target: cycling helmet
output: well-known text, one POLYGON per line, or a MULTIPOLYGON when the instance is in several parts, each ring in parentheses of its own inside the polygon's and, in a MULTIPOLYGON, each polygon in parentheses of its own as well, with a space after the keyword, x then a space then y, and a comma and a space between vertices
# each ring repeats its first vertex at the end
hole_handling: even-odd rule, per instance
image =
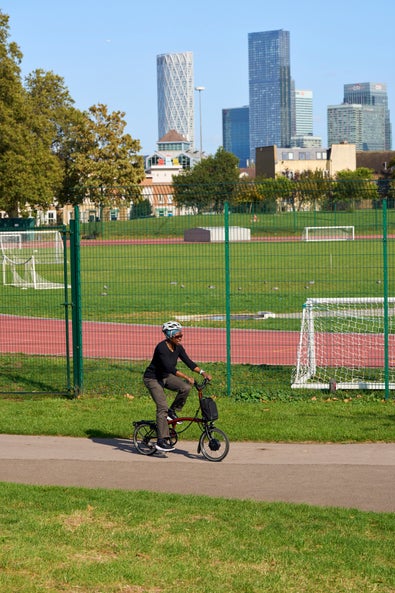
POLYGON ((181 324, 175 321, 168 321, 170 322, 165 322, 162 327, 162 330, 164 334, 165 334, 167 338, 171 338, 182 330, 182 328, 181 324))

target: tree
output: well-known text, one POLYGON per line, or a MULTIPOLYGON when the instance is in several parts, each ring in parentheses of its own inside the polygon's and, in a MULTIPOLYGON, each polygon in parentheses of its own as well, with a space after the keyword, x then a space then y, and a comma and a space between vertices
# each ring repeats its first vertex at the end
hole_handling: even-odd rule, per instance
POLYGON ((9 32, 9 17, 0 12, 0 123, 1 127, 0 152, 0 208, 6 211, 11 218, 25 214, 28 206, 33 208, 46 207, 52 202, 54 193, 61 181, 61 171, 56 158, 48 149, 47 137, 44 133, 44 118, 36 113, 30 96, 21 81, 20 64, 23 56, 15 42, 8 42, 9 32))
POLYGON ((143 218, 147 217, 152 216, 152 209, 150 201, 147 199, 143 199, 137 203, 132 205, 130 212, 130 219, 134 219, 143 218))
POLYGON ((144 176, 143 157, 137 155, 141 144, 124 131, 126 125, 121 112, 108 113, 106 105, 93 106, 86 112, 77 110, 63 79, 56 74, 38 69, 26 77, 25 86, 21 79, 20 64, 23 56, 17 45, 8 41, 9 35, 9 17, 0 11, 0 124, 2 132, 0 136, 0 208, 6 211, 10 217, 23 215, 32 209, 46 209, 57 200, 61 204, 68 202, 79 203, 87 197, 87 188, 90 187, 90 196, 97 204, 110 205, 119 204, 123 199, 138 201, 142 193, 135 188, 144 176))
POLYGON ((296 188, 295 194, 296 194, 297 209, 302 210, 306 205, 310 209, 320 207, 330 193, 333 184, 332 179, 328 176, 326 171, 318 169, 314 170, 306 170, 295 176, 296 188))
POLYGON ((359 206, 362 200, 369 198, 375 202, 379 197, 377 185, 373 180, 373 171, 362 166, 354 171, 346 170, 338 172, 336 181, 334 184, 333 191, 328 200, 328 205, 339 210, 346 210, 350 211, 359 206))
POLYGON ((231 202, 236 188, 239 182, 239 178, 238 161, 237 157, 220 147, 214 156, 211 155, 197 163, 192 169, 184 171, 173 178, 174 195, 174 199, 177 205, 193 209, 199 212, 206 210, 221 212, 226 201, 231 202))
POLYGON ((87 196, 98 205, 108 205, 119 204, 125 199, 129 200, 136 197, 136 186, 144 177, 143 156, 136 154, 140 149, 140 143, 125 132, 126 123, 124 119, 124 113, 118 111, 109 113, 106 105, 99 104, 89 108, 88 112, 77 114, 76 120, 70 130, 65 158, 65 178, 63 198, 77 203, 87 196))

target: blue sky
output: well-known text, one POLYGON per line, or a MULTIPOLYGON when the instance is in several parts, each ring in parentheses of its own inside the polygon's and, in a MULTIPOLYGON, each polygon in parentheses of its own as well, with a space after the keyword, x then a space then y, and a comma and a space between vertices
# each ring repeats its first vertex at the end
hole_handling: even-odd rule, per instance
MULTIPOLYGON (((291 49, 291 74, 298 89, 313 90, 314 133, 327 141, 326 122, 327 105, 342 103, 344 83, 383 82, 387 84, 392 123, 395 129, 395 69, 393 63, 395 7, 390 1, 376 6, 353 0, 332 0, 328 3, 308 0, 267 3, 262 0, 250 0, 244 4, 238 0, 200 0, 196 2, 141 2, 137 0, 20 0, 1 0, 0 10, 10 16, 10 36, 19 46, 24 56, 22 68, 24 76, 37 68, 51 71, 63 77, 76 106, 83 110, 99 102, 107 104, 111 111, 124 111, 127 124, 127 131, 141 142, 143 155, 156 149, 157 128, 156 55, 163 53, 193 51, 195 84, 206 87, 201 97, 202 111, 203 149, 213 154, 222 143, 222 109, 248 105, 248 32, 282 29, 290 31, 291 49)), ((199 125, 198 100, 196 95, 195 108, 197 138, 199 125)))

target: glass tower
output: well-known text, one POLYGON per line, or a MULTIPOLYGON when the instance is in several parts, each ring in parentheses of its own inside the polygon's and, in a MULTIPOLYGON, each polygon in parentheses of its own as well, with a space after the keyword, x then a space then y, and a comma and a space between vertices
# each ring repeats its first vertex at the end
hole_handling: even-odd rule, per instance
POLYGON ((157 90, 158 112, 158 137, 159 141, 169 130, 174 130, 180 134, 194 146, 194 97, 193 74, 193 56, 192 52, 182 52, 184 53, 162 54, 157 56, 157 90))
POLYGON ((311 90, 294 90, 295 106, 295 135, 298 136, 313 135, 313 94, 311 90))
POLYGON ((344 85, 344 100, 342 104, 328 107, 328 145, 346 141, 355 144, 358 151, 376 151, 391 150, 392 139, 391 134, 390 114, 388 108, 388 99, 385 85, 381 83, 359 83, 344 85))
POLYGON ((382 147, 377 150, 391 150, 392 141, 392 137, 390 119, 390 113, 388 107, 388 98, 386 85, 382 83, 376 83, 369 82, 365 83, 344 84, 344 98, 343 102, 346 104, 359 104, 373 107, 372 114, 372 132, 378 120, 381 129, 384 124, 384 135, 380 137, 376 134, 375 144, 382 147), (384 120, 382 125, 380 120, 384 120))
POLYGON ((252 33, 248 36, 250 130, 250 157, 255 163, 255 148, 274 145, 282 147, 290 147, 291 131, 291 111, 292 107, 291 94, 290 49, 290 35, 288 31, 280 30, 252 33))
POLYGON ((222 109, 222 120, 223 146, 225 150, 232 153, 239 158, 239 167, 243 168, 247 167, 250 158, 249 139, 249 109, 248 105, 243 107, 226 109, 222 109))

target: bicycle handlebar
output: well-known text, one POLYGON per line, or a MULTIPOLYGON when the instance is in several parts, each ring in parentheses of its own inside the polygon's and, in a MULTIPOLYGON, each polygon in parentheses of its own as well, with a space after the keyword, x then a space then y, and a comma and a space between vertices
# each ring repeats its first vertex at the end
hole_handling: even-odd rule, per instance
POLYGON ((207 385, 210 381, 209 379, 205 378, 204 378, 202 382, 203 383, 198 383, 195 379, 194 384, 195 388, 199 391, 202 391, 207 385))

